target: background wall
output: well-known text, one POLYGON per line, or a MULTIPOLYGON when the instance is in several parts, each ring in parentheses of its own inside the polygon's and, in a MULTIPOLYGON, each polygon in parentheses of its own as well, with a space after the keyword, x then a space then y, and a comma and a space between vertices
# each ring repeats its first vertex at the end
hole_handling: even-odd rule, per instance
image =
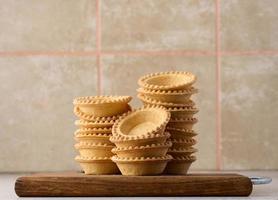
POLYGON ((191 71, 198 76, 197 86, 201 92, 195 99, 200 109, 199 122, 196 129, 199 133, 198 140, 198 159, 192 168, 197 169, 278 169, 278 137, 276 136, 278 112, 278 18, 278 2, 274 0, 110 0, 50 0, 46 1, 26 0, 0 0, 0 89, 1 95, 0 114, 0 171, 54 171, 79 169, 73 159, 76 153, 73 147, 74 120, 72 99, 77 96, 104 94, 130 95, 134 97, 132 106, 140 106, 139 102, 136 98, 137 79, 146 73, 173 70, 191 71))

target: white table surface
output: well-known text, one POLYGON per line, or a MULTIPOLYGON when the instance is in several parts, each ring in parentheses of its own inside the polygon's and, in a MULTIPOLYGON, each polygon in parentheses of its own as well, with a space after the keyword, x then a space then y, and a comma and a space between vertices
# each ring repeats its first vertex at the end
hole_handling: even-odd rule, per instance
MULTIPOLYGON (((257 199, 278 200, 278 171, 239 171, 241 172, 236 172, 247 176, 267 176, 272 178, 272 183, 265 185, 260 185, 254 186, 253 191, 250 197, 239 197, 235 198, 231 197, 207 197, 203 198, 197 197, 156 197, 150 198, 152 197, 133 197, 135 198, 125 197, 127 198, 121 197, 113 198, 118 200, 123 199, 146 199, 144 200, 153 199, 165 199, 169 200, 180 199, 257 199)), ((2 174, 4 173, 0 174, 0 199, 6 200, 13 199, 24 199, 17 197, 17 196, 14 191, 14 184, 17 177, 27 174, 2 174)), ((43 200, 52 199, 98 199, 105 200, 112 199, 108 197, 107 198, 103 197, 104 198, 23 198, 26 199, 45 199, 43 200)))

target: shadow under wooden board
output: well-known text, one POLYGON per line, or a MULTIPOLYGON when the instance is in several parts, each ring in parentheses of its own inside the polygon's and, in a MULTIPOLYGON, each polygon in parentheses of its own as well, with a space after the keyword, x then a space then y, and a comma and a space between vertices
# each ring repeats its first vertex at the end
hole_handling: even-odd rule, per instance
POLYGON ((150 176, 133 176, 111 175, 84 175, 83 173, 75 172, 64 172, 60 173, 43 173, 20 177, 15 181, 15 191, 18 196, 23 197, 52 197, 95 196, 249 196, 252 191, 252 183, 249 178, 238 174, 204 174, 172 175, 150 176))

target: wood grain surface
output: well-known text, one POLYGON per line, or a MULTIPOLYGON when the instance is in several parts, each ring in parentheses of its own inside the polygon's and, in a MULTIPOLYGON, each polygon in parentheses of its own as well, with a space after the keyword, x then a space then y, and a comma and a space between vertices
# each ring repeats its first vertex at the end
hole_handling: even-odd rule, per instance
POLYGON ((62 173, 43 173, 20 177, 16 180, 15 187, 15 191, 18 196, 25 197, 31 196, 38 197, 43 197, 58 196, 62 197, 69 196, 247 196, 251 194, 252 190, 252 184, 249 178, 238 174, 189 174, 185 176, 180 175, 144 176, 133 176, 111 175, 84 175, 83 173, 73 172, 64 172, 62 173))

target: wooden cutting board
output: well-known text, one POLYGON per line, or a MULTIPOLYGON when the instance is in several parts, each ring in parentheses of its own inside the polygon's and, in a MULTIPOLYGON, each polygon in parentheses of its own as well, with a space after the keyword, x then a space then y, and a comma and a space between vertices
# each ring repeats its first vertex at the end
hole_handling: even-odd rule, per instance
POLYGON ((102 175, 84 175, 83 173, 73 172, 66 172, 62 173, 43 173, 20 177, 15 181, 15 191, 18 196, 23 197, 28 197, 32 196, 37 197, 46 197, 55 196, 59 197, 72 196, 247 196, 251 194, 252 190, 252 184, 249 178, 238 174, 189 174, 185 176, 181 175, 143 176, 102 175))

